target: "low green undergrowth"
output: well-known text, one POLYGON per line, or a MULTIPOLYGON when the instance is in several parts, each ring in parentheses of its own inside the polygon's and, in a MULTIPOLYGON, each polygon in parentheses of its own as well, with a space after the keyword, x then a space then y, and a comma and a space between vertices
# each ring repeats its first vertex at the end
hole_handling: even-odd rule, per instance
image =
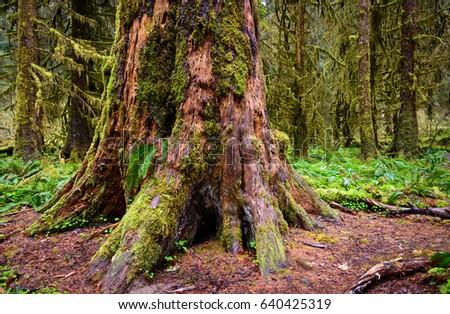
POLYGON ((20 206, 27 206, 37 208, 43 204, 59 189, 66 183, 74 171, 80 164, 62 164, 55 160, 46 160, 25 162, 21 159, 13 157, 4 157, 0 156, 0 214, 11 211, 20 206))
POLYGON ((429 274, 434 277, 436 281, 441 283, 439 286, 439 292, 442 294, 450 294, 450 252, 437 252, 431 256, 431 260, 435 266, 429 270, 429 274))
MULTIPOLYGON (((364 202, 364 198, 371 198, 389 204, 402 205, 413 204, 418 207, 432 206, 437 207, 449 206, 450 182, 450 175, 449 164, 445 156, 447 152, 441 150, 428 152, 414 161, 410 161, 400 158, 381 157, 367 162, 358 159, 359 149, 355 148, 341 149, 331 153, 320 149, 312 149, 309 158, 291 161, 294 167, 317 192, 321 198, 328 202, 335 201, 347 207, 360 210, 369 210, 368 205, 364 202)), ((369 208, 376 211, 382 210, 378 208, 369 208)))

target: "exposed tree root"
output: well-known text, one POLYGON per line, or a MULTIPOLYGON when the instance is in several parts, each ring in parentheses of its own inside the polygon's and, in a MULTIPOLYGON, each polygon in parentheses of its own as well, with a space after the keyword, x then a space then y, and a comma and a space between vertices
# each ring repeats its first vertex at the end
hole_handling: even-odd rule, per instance
POLYGON ((404 215, 413 214, 428 215, 438 217, 444 219, 450 219, 450 207, 438 208, 418 208, 412 204, 410 208, 388 205, 368 198, 364 200, 368 205, 380 207, 385 209, 389 215, 404 215))
POLYGON ((427 266, 431 263, 430 262, 429 258, 423 258, 409 259, 407 260, 400 258, 392 260, 383 262, 375 265, 368 270, 349 288, 343 293, 348 294, 358 294, 363 293, 366 288, 371 285, 381 280, 398 275, 410 274, 426 270, 427 266))

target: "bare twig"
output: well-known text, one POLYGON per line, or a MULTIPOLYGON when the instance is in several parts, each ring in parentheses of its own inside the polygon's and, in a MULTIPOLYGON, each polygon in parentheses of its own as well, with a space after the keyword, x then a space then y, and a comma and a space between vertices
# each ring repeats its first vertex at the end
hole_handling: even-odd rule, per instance
POLYGON ((321 244, 317 244, 309 242, 302 242, 304 241, 300 242, 305 245, 317 248, 325 249, 326 247, 325 245, 321 244))

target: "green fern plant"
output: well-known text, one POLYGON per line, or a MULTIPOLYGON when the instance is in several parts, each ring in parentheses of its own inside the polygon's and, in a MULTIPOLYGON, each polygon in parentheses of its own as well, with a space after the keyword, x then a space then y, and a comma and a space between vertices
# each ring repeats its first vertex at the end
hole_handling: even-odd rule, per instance
POLYGON ((126 190, 128 197, 138 188, 140 184, 145 178, 152 164, 156 151, 156 147, 151 144, 142 144, 135 149, 130 155, 128 163, 127 175, 126 184, 126 190))

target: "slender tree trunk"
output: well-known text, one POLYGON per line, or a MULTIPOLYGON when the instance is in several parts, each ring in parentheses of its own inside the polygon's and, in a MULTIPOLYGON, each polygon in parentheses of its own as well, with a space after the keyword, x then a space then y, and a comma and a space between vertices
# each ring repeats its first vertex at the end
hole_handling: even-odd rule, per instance
POLYGON ((43 138, 40 128, 40 119, 38 110, 36 107, 38 89, 32 73, 32 64, 38 64, 39 59, 38 44, 38 38, 36 32, 36 26, 35 19, 37 19, 38 4, 37 0, 18 0, 18 70, 16 82, 16 124, 15 145, 14 154, 20 156, 26 160, 37 158, 43 146, 43 138))
POLYGON ((288 223, 311 229, 318 226, 307 213, 315 213, 336 217, 336 213, 329 208, 288 164, 284 155, 289 138, 270 130, 266 109, 263 80, 253 0, 215 1, 205 0, 184 2, 121 0, 117 13, 119 32, 116 38, 115 64, 101 123, 80 171, 44 209, 44 215, 29 229, 32 233, 46 230, 58 231, 70 221, 74 224, 103 214, 116 215, 126 211, 118 226, 92 259, 91 276, 99 281, 103 292, 123 292, 136 276, 157 266, 175 247, 175 241, 184 240, 191 244, 197 236, 206 234, 219 237, 227 251, 235 253, 250 246, 250 242, 256 241, 257 256, 263 275, 285 267, 287 262, 282 237, 288 233, 288 223))
POLYGON ((305 23, 306 7, 306 0, 299 0, 297 4, 296 13, 296 27, 295 29, 296 39, 295 43, 296 47, 296 52, 295 67, 296 71, 295 88, 297 100, 295 108, 295 114, 293 124, 295 128, 294 137, 294 156, 308 156, 308 140, 306 107, 303 95, 305 91, 304 85, 305 75, 305 61, 306 53, 305 49, 306 39, 305 23))
POLYGON ((381 43, 380 25, 381 19, 379 9, 377 4, 377 0, 371 0, 371 9, 369 14, 370 20, 370 33, 369 37, 370 49, 369 55, 370 61, 370 82, 371 100, 372 108, 371 113, 374 136, 375 147, 378 149, 380 147, 378 135, 378 120, 377 95, 376 87, 377 87, 376 81, 377 67, 377 46, 380 41, 381 43))
POLYGON ((414 37, 416 33, 416 22, 417 0, 403 0, 401 35, 401 59, 400 64, 401 74, 400 97, 401 106, 397 122, 395 126, 395 131, 392 151, 397 154, 401 153, 410 158, 416 157, 419 151, 418 129, 418 125, 416 107, 416 95, 414 83, 414 49, 415 51, 414 37))
POLYGON ((366 159, 375 157, 376 151, 375 139, 372 121, 372 100, 370 86, 369 36, 369 27, 370 23, 369 14, 369 0, 360 0, 358 5, 359 11, 358 28, 359 34, 358 47, 359 59, 358 63, 359 93, 359 97, 360 113, 359 111, 360 123, 361 158, 366 159))
MULTIPOLYGON (((88 91, 87 65, 85 61, 75 55, 73 60, 78 64, 83 65, 83 71, 72 71, 71 80, 75 87, 73 91, 74 94, 69 101, 68 106, 68 125, 66 142, 61 152, 65 158, 73 157, 78 158, 83 158, 89 148, 94 132, 90 120, 93 116, 92 110, 89 107, 86 98, 81 91, 88 91)), ((90 1, 86 0, 77 0, 72 2, 72 9, 73 11, 71 19, 72 25, 72 37, 77 39, 90 40, 90 27, 86 22, 82 22, 78 16, 88 17, 91 10, 90 1)))

